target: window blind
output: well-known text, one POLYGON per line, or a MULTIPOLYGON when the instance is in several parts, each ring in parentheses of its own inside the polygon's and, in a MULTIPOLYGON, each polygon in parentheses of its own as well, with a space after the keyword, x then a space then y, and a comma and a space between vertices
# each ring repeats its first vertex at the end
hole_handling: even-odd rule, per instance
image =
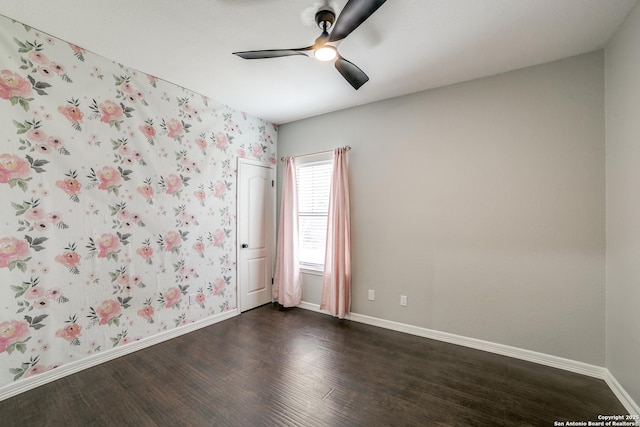
POLYGON ((327 219, 329 206, 329 199, 332 171, 332 161, 301 164, 297 168, 297 179, 299 222, 299 240, 300 250, 299 259, 302 267, 319 270, 323 270, 325 252, 327 219))

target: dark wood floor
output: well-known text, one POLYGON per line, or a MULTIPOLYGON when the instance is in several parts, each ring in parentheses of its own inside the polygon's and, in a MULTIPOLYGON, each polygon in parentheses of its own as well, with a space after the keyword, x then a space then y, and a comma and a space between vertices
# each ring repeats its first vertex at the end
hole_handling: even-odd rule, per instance
POLYGON ((334 318, 300 309, 281 311, 273 305, 267 305, 209 327, 81 372, 0 402, 0 426, 406 426, 553 426, 556 420, 584 421, 596 420, 599 414, 622 414, 627 412, 603 381, 519 360, 334 318))

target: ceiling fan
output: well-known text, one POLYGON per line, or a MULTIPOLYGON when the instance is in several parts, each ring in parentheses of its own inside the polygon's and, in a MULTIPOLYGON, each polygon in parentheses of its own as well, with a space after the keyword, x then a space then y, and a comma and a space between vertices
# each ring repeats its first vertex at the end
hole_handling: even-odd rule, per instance
POLYGON ((299 55, 308 56, 306 52, 313 51, 316 59, 323 61, 330 61, 335 59, 334 65, 337 70, 356 90, 369 80, 368 76, 354 64, 342 57, 337 51, 336 43, 347 37, 353 31, 373 14, 387 0, 349 0, 336 20, 334 11, 327 7, 322 8, 315 15, 315 20, 322 32, 313 45, 300 48, 232 52, 243 59, 260 59, 299 55), (331 34, 327 31, 331 29, 331 34))

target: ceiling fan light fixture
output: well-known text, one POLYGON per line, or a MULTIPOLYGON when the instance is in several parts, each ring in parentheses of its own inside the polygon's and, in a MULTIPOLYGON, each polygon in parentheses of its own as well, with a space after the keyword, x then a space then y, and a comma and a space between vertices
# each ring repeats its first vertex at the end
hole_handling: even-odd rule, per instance
POLYGON ((314 51, 315 58, 321 61, 331 61, 337 57, 337 50, 332 46, 328 45, 324 45, 314 51))

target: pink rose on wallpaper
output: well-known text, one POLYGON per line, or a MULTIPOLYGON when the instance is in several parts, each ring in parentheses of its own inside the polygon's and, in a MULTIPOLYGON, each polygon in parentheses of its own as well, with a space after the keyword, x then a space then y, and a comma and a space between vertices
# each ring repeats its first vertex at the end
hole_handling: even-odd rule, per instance
POLYGON ((213 193, 214 197, 219 198, 223 197, 225 193, 227 188, 225 183, 222 181, 218 180, 213 186, 213 193))
POLYGON ((195 142, 197 146, 201 149, 201 151, 205 152, 207 147, 207 143, 205 139, 203 138, 196 138, 195 142))
POLYGON ((149 105, 142 99, 144 99, 144 93, 141 91, 135 91, 135 92, 130 95, 129 94, 129 99, 133 101, 134 100, 143 100, 142 104, 143 103, 145 105, 149 105))
POLYGON ((127 145, 122 145, 118 148, 118 152, 123 156, 128 156, 132 154, 132 149, 127 145))
POLYGON ((7 351, 9 347, 26 339, 29 333, 28 329, 29 325, 26 321, 11 320, 0 323, 0 353, 7 351))
POLYGON ((97 246, 99 250, 98 257, 101 258, 107 257, 110 253, 114 253, 118 250, 120 246, 120 242, 117 236, 109 233, 104 233, 97 242, 97 246))
POLYGON ((179 233, 175 231, 168 231, 170 232, 166 233, 163 239, 165 246, 165 251, 169 252, 173 250, 178 247, 181 243, 181 237, 179 233))
POLYGON ((40 153, 45 154, 49 154, 51 151, 51 149, 47 144, 43 143, 37 143, 34 148, 40 153))
POLYGON ((80 263, 81 258, 77 252, 73 251, 67 251, 62 254, 55 257, 55 261, 63 265, 69 269, 73 269, 77 267, 80 263))
POLYGON ((72 105, 65 106, 59 106, 58 111, 64 116, 72 123, 78 123, 82 122, 83 118, 83 114, 81 110, 77 107, 72 105))
POLYGON ((40 365, 36 365, 27 369, 24 374, 24 378, 27 378, 47 371, 47 368, 44 367, 40 365))
POLYGON ((48 145, 55 149, 60 149, 64 144, 64 143, 61 138, 55 137, 49 137, 47 140, 48 145))
POLYGON ((225 285, 225 281, 221 278, 217 278, 214 282, 212 286, 212 293, 214 296, 218 296, 225 285))
POLYGON ((252 153, 254 157, 260 157, 263 153, 264 152, 262 146, 259 144, 255 144, 252 148, 252 153))
POLYGON ((119 316, 122 311, 121 306, 119 302, 114 300, 105 300, 100 306, 96 308, 95 312, 99 318, 99 325, 103 325, 109 323, 109 321, 119 316))
POLYGON ((62 297, 62 290, 59 288, 51 288, 53 289, 49 289, 46 293, 46 297, 49 299, 53 300, 57 300, 62 297))
POLYGON ((17 97, 26 98, 32 95, 32 87, 30 82, 17 73, 5 69, 5 70, 0 71, 0 98, 8 100, 13 97, 17 97))
POLYGON ((26 136, 30 141, 35 142, 43 142, 47 140, 47 136, 45 133, 38 129, 30 129, 26 134, 26 136))
POLYGON ((32 208, 27 210, 24 214, 26 218, 32 221, 38 220, 42 219, 45 215, 45 213, 42 209, 38 208, 32 208))
POLYGON ((169 194, 173 194, 180 191, 182 189, 183 185, 182 181, 180 177, 174 174, 172 174, 167 177, 165 181, 166 187, 166 193, 169 194))
POLYGON ((27 369, 24 374, 24 378, 26 378, 46 372, 49 368, 40 365, 36 365, 27 369))
POLYGON ((49 302, 47 299, 43 298, 40 299, 34 303, 34 307, 41 309, 47 308, 49 306, 49 302))
POLYGON ((216 148, 223 150, 227 147, 229 142, 226 134, 222 132, 217 132, 215 136, 216 148))
POLYGON ((171 308, 175 303, 179 302, 179 301, 181 297, 181 292, 179 288, 175 287, 172 287, 168 289, 167 290, 163 296, 164 296, 165 303, 167 308, 171 308))
POLYGON ((219 247, 222 246, 225 241, 226 237, 226 236, 223 230, 218 229, 211 234, 211 239, 213 246, 219 247))
POLYGON ((41 288, 37 287, 32 287, 28 290, 24 294, 25 299, 32 300, 36 300, 42 298, 44 294, 44 292, 41 288))
POLYGON ((240 158, 244 158, 246 157, 246 153, 244 149, 241 148, 237 150, 237 156, 240 158))
POLYGON ((52 224, 56 225, 60 223, 61 223, 62 219, 61 215, 58 213, 51 213, 47 214, 47 220, 52 224))
POLYGON ((60 180, 56 181, 56 186, 61 189, 67 194, 73 196, 78 194, 81 190, 82 186, 78 180, 74 178, 66 178, 68 179, 60 180))
POLYGON ((184 132, 184 129, 182 123, 176 119, 171 119, 166 123, 166 127, 168 134, 169 137, 174 138, 182 136, 184 132))
POLYGON ((100 111, 102 115, 100 121, 106 123, 110 123, 114 121, 118 121, 123 120, 124 116, 121 106, 110 100, 105 101, 105 102, 98 105, 100 111))
POLYGON ((82 330, 82 326, 76 323, 69 323, 61 329, 57 330, 55 335, 68 341, 72 341, 76 340, 79 335, 80 335, 82 330))
POLYGON ((12 262, 24 260, 29 257, 30 253, 28 244, 24 241, 11 237, 5 237, 0 240, 0 268, 4 268, 10 265, 12 262))
POLYGON ((204 243, 199 241, 195 243, 192 246, 194 250, 195 251, 202 257, 203 257, 203 253, 205 249, 204 243))
POLYGON ((137 191, 141 194, 147 199, 150 199, 154 194, 154 190, 152 186, 150 185, 144 185, 137 188, 137 191))
POLYGON ((152 140, 155 136, 156 132, 154 127, 148 124, 143 125, 139 126, 139 129, 148 140, 152 140))
POLYGON ((204 305, 206 298, 205 294, 201 292, 198 292, 196 295, 195 300, 198 305, 204 305))
POLYGON ((121 181, 121 176, 120 172, 116 169, 112 167, 108 166, 104 166, 102 169, 96 172, 96 175, 100 183, 98 188, 103 190, 107 190, 111 187, 115 187, 119 185, 121 181))
POLYGON ((26 56, 33 62, 41 65, 45 65, 49 64, 49 60, 42 52, 36 51, 32 51, 26 56))
POLYGON ((47 223, 43 222, 36 222, 33 226, 33 227, 35 230, 43 232, 48 230, 49 229, 49 225, 47 223))
MULTIPOLYGON (((82 54, 86 53, 85 49, 73 44, 69 44, 69 47, 77 54, 82 54)), ((81 60, 84 61, 84 59, 81 60)))
POLYGON ((30 173, 30 166, 28 162, 12 154, 2 154, 0 157, 0 183, 7 183, 13 179, 26 179, 30 173))
POLYGON ((51 62, 50 61, 49 66, 56 74, 61 75, 59 74, 64 74, 66 70, 64 66, 55 62, 51 62))
POLYGON ((139 310, 138 310, 137 314, 147 320, 151 320, 155 313, 155 310, 153 306, 149 305, 145 305, 139 310))
POLYGON ((206 198, 206 193, 204 190, 200 189, 194 192, 194 194, 197 200, 203 204, 206 198))
POLYGON ((122 220, 126 220, 130 218, 131 216, 131 215, 128 210, 124 209, 122 209, 117 213, 117 217, 122 220))
POLYGON ((149 264, 150 261, 153 256, 154 252, 152 247, 148 245, 143 245, 136 250, 136 253, 146 260, 149 264))
POLYGON ((37 67, 37 71, 43 76, 46 77, 50 77, 54 74, 48 65, 40 65, 37 67))

